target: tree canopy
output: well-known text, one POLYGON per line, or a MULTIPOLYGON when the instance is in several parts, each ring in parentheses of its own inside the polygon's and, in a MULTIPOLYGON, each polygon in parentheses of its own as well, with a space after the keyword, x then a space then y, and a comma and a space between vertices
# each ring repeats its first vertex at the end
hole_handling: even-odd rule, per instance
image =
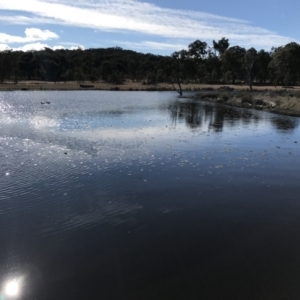
POLYGON ((181 94, 181 83, 247 83, 251 89, 253 84, 298 85, 300 78, 300 45, 294 42, 268 51, 262 50, 258 51, 254 48, 246 49, 237 45, 230 46, 229 40, 224 37, 217 41, 213 40, 211 47, 204 41, 196 40, 188 45, 186 49, 175 52, 169 56, 139 53, 131 50, 126 50, 119 47, 91 49, 84 50, 80 49, 74 50, 54 50, 47 48, 43 50, 25 52, 8 50, 0 52, 0 84, 7 80, 16 82, 23 80, 66 81, 72 80, 80 82, 85 80, 92 81, 100 80, 113 84, 122 84, 125 80, 140 81, 146 84, 156 84, 162 82, 172 83, 181 94))

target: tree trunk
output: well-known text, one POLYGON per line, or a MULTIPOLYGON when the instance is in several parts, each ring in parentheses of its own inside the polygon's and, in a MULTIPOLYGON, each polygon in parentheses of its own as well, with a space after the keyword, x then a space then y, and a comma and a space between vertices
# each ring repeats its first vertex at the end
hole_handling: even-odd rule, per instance
POLYGON ((171 83, 172 82, 173 89, 177 92, 178 92, 181 97, 183 93, 181 85, 180 80, 178 77, 177 80, 178 89, 177 90, 172 79, 171 83))
POLYGON ((252 80, 251 73, 251 69, 246 70, 248 71, 247 78, 247 84, 248 82, 250 93, 252 90, 252 80))

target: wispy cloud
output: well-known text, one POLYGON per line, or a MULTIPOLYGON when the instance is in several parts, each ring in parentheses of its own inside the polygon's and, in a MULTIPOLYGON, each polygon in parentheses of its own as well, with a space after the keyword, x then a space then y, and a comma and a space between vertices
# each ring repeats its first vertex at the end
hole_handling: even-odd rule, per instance
POLYGON ((4 33, 0 33, 0 43, 8 43, 6 44, 15 43, 28 43, 38 41, 44 41, 58 38, 59 36, 53 32, 52 32, 48 30, 41 30, 37 28, 26 28, 24 37, 19 36, 15 36, 4 33))
POLYGON ((185 10, 165 9, 153 4, 131 0, 59 0, 28 0, 24 1, 16 0, 0 0, 0 9, 19 12, 15 18, 6 16, 0 18, 14 24, 51 23, 96 29, 100 31, 131 32, 146 34, 150 36, 157 36, 170 39, 200 39, 204 40, 219 39, 222 37, 228 37, 232 44, 247 45, 259 47, 268 47, 286 44, 292 40, 291 38, 279 35, 273 32, 263 28, 256 27, 246 21, 199 12, 185 10), (32 18, 27 16, 20 16, 20 11, 32 14, 32 18))
MULTIPOLYGON (((0 22, 2 22, 4 24, 24 25, 43 24, 56 24, 59 22, 58 21, 54 19, 33 16, 29 17, 27 16, 17 15, 11 16, 13 15, 0 15, 0 22)), ((0 2, 0 6, 1 8, 1 4, 0 2)))

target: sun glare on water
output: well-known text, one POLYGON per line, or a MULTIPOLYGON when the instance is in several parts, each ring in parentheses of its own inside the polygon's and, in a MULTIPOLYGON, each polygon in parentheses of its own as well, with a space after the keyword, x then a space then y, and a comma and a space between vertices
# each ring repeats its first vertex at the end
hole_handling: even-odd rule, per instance
POLYGON ((18 296, 19 292, 19 284, 16 280, 12 280, 8 282, 5 286, 5 294, 8 296, 14 297, 12 296, 18 296))

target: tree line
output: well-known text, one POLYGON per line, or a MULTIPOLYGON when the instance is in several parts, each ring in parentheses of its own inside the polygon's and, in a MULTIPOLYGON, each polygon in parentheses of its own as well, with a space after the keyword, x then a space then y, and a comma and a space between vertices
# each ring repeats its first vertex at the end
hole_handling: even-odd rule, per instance
POLYGON ((146 84, 155 84, 163 82, 171 82, 180 94, 182 83, 220 83, 224 84, 247 83, 251 91, 253 84, 298 85, 300 78, 300 45, 295 42, 279 47, 274 47, 269 51, 262 50, 258 51, 254 48, 246 49, 239 46, 230 46, 229 39, 223 38, 209 45, 205 42, 198 40, 193 42, 185 49, 175 52, 169 56, 139 53, 131 50, 126 50, 119 47, 108 48, 67 50, 66 49, 54 50, 47 48, 43 50, 26 52, 6 50, 0 52, 0 83, 9 80, 16 83, 20 80, 67 81, 76 81, 81 82, 86 80, 94 82, 100 80, 114 84, 122 84, 125 80, 140 81, 146 84))

